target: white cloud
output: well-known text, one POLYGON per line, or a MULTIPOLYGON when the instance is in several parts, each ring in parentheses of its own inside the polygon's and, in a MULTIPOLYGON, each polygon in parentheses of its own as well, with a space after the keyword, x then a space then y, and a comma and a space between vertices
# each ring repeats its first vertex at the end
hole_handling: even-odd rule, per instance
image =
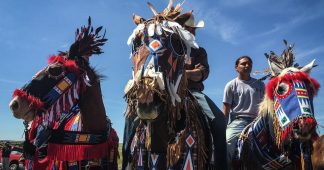
POLYGON ((270 35, 275 35, 273 34, 278 33, 282 34, 288 32, 293 29, 296 28, 298 28, 298 25, 302 24, 309 21, 323 16, 323 14, 322 10, 315 10, 311 12, 310 11, 306 11, 298 13, 300 15, 295 15, 291 14, 289 15, 293 15, 293 16, 279 23, 275 23, 269 30, 264 31, 261 33, 250 36, 248 39, 252 39, 260 37, 262 37, 270 35))
POLYGON ((229 7, 238 7, 250 4, 255 2, 259 2, 261 0, 229 0, 231 1, 227 0, 222 0, 220 1, 220 5, 221 5, 229 7))
POLYGON ((205 21, 206 25, 204 29, 212 36, 216 36, 220 37, 223 41, 235 44, 237 43, 237 38, 240 33, 242 29, 241 23, 221 13, 221 11, 216 7, 210 7, 208 3, 207 4, 201 3, 197 3, 193 4, 187 3, 189 7, 189 9, 193 9, 194 11, 195 17, 198 21, 198 19, 202 19, 205 21))
MULTIPOLYGON (((316 57, 315 55, 321 53, 323 53, 324 51, 324 44, 323 46, 319 46, 312 49, 307 50, 303 50, 297 53, 296 54, 296 58, 297 58, 301 59, 309 56, 316 57)), ((319 57, 318 55, 317 57, 319 57)))
POLYGON ((62 48, 66 48, 70 46, 70 44, 68 43, 63 43, 63 44, 59 46, 62 48))
POLYGON ((13 80, 5 79, 0 79, 0 82, 5 83, 11 84, 15 84, 20 85, 25 83, 22 82, 13 80))

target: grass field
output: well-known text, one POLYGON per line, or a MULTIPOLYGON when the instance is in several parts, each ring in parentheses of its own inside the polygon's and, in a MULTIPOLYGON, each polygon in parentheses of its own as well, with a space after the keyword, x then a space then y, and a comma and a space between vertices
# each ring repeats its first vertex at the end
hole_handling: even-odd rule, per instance
POLYGON ((118 149, 118 151, 120 156, 118 160, 118 169, 121 169, 122 167, 122 143, 120 143, 118 149))

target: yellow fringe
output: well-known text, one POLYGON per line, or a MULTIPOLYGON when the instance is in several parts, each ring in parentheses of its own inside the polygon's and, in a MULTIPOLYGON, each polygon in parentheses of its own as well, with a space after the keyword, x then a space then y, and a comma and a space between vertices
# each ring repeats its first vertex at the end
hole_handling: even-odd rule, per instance
POLYGON ((305 170, 305 164, 304 159, 304 155, 305 154, 301 153, 301 169, 304 170, 305 170))

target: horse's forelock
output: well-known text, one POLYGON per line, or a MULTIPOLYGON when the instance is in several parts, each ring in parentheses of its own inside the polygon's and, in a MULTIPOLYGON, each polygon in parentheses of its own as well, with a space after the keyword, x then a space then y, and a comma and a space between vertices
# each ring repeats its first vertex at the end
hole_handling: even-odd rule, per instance
POLYGON ((57 56, 53 55, 48 58, 48 63, 51 64, 55 63, 59 63, 63 64, 64 67, 70 71, 78 75, 79 75, 81 71, 80 70, 80 69, 76 63, 75 60, 71 60, 66 58, 65 56, 59 55, 57 56))

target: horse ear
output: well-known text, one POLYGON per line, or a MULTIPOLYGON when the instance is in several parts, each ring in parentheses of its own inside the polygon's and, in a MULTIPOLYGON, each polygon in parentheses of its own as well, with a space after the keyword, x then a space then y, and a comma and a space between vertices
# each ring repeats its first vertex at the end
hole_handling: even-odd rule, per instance
POLYGON ((270 69, 272 77, 273 76, 278 76, 281 72, 283 69, 274 62, 271 61, 270 57, 268 58, 268 62, 270 69))
POLYGON ((310 73, 311 69, 317 65, 314 64, 315 60, 314 58, 314 60, 299 70, 305 72, 306 73, 310 73))
POLYGON ((137 25, 141 24, 142 23, 147 20, 145 20, 145 19, 138 15, 134 14, 133 15, 133 22, 137 25))
POLYGON ((156 17, 158 14, 158 13, 155 9, 153 5, 149 2, 147 2, 148 5, 151 10, 156 17))
POLYGON ((183 26, 186 21, 191 17, 193 11, 192 10, 188 12, 180 15, 175 18, 174 17, 174 21, 178 23, 183 26))

